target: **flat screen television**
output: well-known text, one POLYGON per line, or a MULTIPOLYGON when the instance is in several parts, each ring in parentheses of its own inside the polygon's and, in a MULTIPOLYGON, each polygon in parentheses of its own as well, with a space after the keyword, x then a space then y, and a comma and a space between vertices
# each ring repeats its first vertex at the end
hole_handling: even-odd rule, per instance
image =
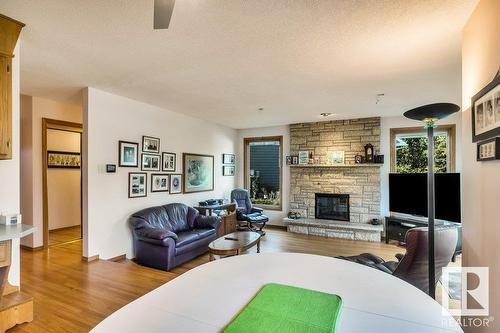
MULTIPOLYGON (((389 211, 394 212, 426 217, 428 213, 427 198, 427 174, 423 173, 399 174, 391 173, 389 176, 389 211)), ((461 204, 460 173, 441 173, 435 175, 435 218, 442 220, 461 223, 461 204)))

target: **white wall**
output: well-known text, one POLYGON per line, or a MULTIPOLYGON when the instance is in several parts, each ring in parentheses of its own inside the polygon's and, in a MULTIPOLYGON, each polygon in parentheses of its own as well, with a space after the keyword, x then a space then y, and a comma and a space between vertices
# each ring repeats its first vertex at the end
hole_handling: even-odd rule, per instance
POLYGON ((289 155, 290 147, 290 141, 289 126, 285 126, 281 126, 260 128, 246 129, 238 131, 238 143, 237 141, 238 150, 237 157, 238 181, 237 185, 243 189, 244 185, 244 138, 272 136, 283 136, 283 150, 282 148, 283 156, 282 155, 283 163, 283 175, 282 194, 283 202, 281 211, 270 210, 266 210, 265 214, 270 218, 269 225, 278 225, 283 226, 284 224, 282 220, 288 214, 289 210, 290 169, 286 164, 284 159, 286 155, 289 155))
MULTIPOLYGON (((384 155, 384 164, 381 168, 381 213, 383 217, 389 215, 389 192, 388 181, 390 170, 390 128, 418 127, 422 125, 418 121, 410 120, 403 116, 399 116, 397 117, 381 117, 381 130, 380 139, 381 141, 380 145, 381 149, 380 153, 384 155)), ((449 117, 438 122, 438 125, 456 124, 456 172, 461 172, 462 166, 461 159, 462 159, 461 136, 461 113, 449 116, 449 117)))
MULTIPOLYGON (((12 61, 12 160, 0 160, 0 178, 2 181, 0 188, 0 212, 11 213, 20 213, 20 125, 20 101, 19 78, 20 54, 20 44, 19 41, 14 51, 15 56, 12 61)), ((11 265, 8 278, 9 283, 16 286, 20 286, 20 262, 19 239, 12 241, 12 256, 11 265)))
POLYGON ((29 247, 38 247, 43 246, 43 198, 42 193, 43 189, 42 176, 42 118, 61 120, 78 123, 82 123, 82 106, 63 103, 43 98, 23 95, 21 101, 21 106, 22 120, 21 127, 22 139, 21 172, 23 176, 21 183, 21 211, 23 215, 23 223, 32 224, 37 228, 34 234, 23 239, 22 244, 29 247))
POLYGON ((498 247, 498 240, 500 233, 500 211, 498 207, 500 202, 500 161, 476 162, 476 143, 472 143, 470 102, 472 97, 495 77, 500 65, 500 21, 498 17, 500 10, 500 0, 481 0, 463 30, 462 63, 462 101, 464 112, 462 113, 463 125, 462 133, 463 149, 463 177, 464 185, 463 190, 464 212, 463 235, 463 264, 470 267, 479 266, 486 266, 490 268, 489 286, 490 316, 495 318, 492 327, 477 328, 473 332, 499 332, 500 323, 496 322, 500 319, 500 259, 498 247))
POLYGON ((83 171, 84 177, 83 187, 84 191, 84 256, 90 257, 96 255, 106 259, 125 254, 130 258, 133 254, 131 233, 126 220, 131 214, 143 208, 174 202, 180 202, 195 206, 200 201, 210 198, 229 198, 230 192, 235 186, 235 177, 222 177, 222 153, 235 153, 237 149, 235 144, 237 136, 236 130, 206 121, 197 119, 88 87, 84 92, 84 128, 83 143, 84 165, 83 171), (182 152, 215 155, 215 191, 185 194, 149 193, 151 171, 148 174, 148 195, 144 198, 128 198, 128 172, 141 172, 139 168, 128 168, 118 167, 115 174, 105 174, 105 164, 118 164, 118 140, 125 140, 140 143, 143 135, 161 138, 161 151, 165 151, 177 153, 177 172, 182 173, 182 152))

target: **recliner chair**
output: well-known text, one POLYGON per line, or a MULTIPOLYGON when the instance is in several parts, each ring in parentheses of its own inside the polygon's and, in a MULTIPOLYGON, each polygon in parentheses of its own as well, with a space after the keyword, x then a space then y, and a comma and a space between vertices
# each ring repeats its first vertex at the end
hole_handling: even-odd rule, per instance
MULTIPOLYGON (((396 254, 397 261, 385 261, 381 258, 372 254, 366 253, 357 256, 343 257, 338 258, 347 260, 369 266, 393 275, 402 279, 427 293, 429 292, 428 273, 428 227, 421 227, 408 230, 405 236, 406 248, 406 254, 396 254)), ((457 228, 453 227, 436 227, 435 232, 435 265, 436 271, 434 288, 442 275, 442 268, 446 267, 450 262, 455 250, 458 238, 457 228)))
POLYGON ((237 209, 237 220, 240 222, 244 222, 244 224, 239 223, 240 228, 246 229, 259 232, 261 235, 265 235, 263 229, 269 220, 267 216, 263 214, 263 209, 255 207, 252 204, 249 191, 245 189, 236 189, 231 192, 231 202, 236 203, 237 209), (255 229, 255 225, 260 225, 259 230, 255 229))

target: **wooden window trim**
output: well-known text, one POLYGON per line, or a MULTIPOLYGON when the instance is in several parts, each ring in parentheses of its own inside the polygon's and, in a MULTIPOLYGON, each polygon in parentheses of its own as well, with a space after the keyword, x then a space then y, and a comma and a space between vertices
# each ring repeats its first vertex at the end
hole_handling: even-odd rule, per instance
MULTIPOLYGON (((426 129, 422 127, 407 127, 403 128, 390 128, 390 170, 392 173, 396 172, 396 160, 395 151, 396 153, 395 140, 397 135, 404 134, 426 133, 426 129)), ((436 127, 435 131, 440 132, 447 132, 449 140, 449 155, 450 153, 449 162, 450 172, 456 172, 456 124, 450 124, 448 125, 440 125, 436 127)))
POLYGON ((264 137, 252 137, 244 138, 244 188, 249 190, 249 179, 248 175, 250 162, 248 156, 249 151, 248 148, 250 143, 255 142, 274 141, 278 141, 280 146, 279 151, 279 156, 280 190, 280 201, 279 206, 255 205, 257 207, 265 209, 265 210, 282 211, 283 207, 283 144, 283 136, 266 136, 264 137))

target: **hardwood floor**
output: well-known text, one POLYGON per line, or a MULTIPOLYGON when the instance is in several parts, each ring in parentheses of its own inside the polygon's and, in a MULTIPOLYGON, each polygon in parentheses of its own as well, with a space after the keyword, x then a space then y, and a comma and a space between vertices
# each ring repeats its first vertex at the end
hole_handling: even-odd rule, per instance
POLYGON ((80 225, 76 226, 64 228, 49 231, 49 246, 51 246, 69 242, 81 239, 81 229, 80 225))
MULTIPOLYGON (((21 254, 21 289, 34 297, 35 314, 33 322, 15 327, 7 332, 87 332, 102 320, 113 312, 155 288, 191 269, 208 262, 208 254, 203 255, 169 272, 165 272, 140 266, 129 260, 114 262, 103 260, 87 263, 81 261, 81 240, 56 246, 42 251, 32 252, 23 250, 21 254)), ((370 252, 387 259, 394 259, 394 254, 405 251, 394 244, 361 242, 294 234, 274 229, 267 229, 267 233, 261 242, 261 252, 294 252, 309 253, 329 256, 348 255, 370 252)), ((256 252, 255 247, 248 252, 256 252)))

